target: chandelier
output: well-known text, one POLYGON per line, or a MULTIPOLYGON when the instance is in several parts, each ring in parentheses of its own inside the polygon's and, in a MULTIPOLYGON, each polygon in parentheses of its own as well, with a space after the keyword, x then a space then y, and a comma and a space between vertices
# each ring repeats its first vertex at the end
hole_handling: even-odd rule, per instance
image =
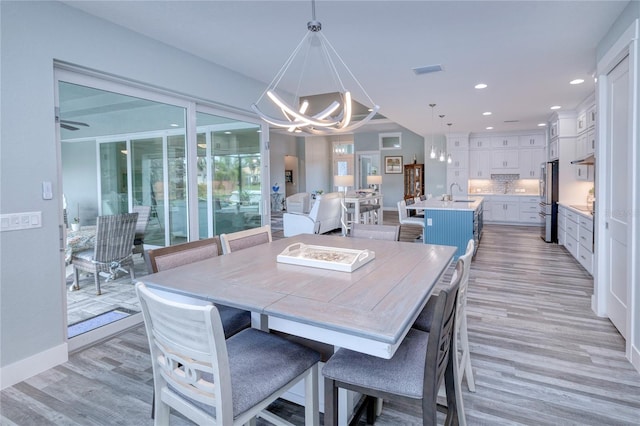
POLYGON ((279 71, 257 101, 250 108, 263 120, 271 125, 287 129, 291 132, 303 131, 310 134, 321 135, 335 134, 351 132, 365 124, 374 117, 379 110, 379 106, 374 103, 327 39, 321 32, 322 24, 315 18, 315 0, 312 0, 312 20, 307 23, 308 31, 279 71), (316 113, 307 113, 310 106, 309 99, 299 96, 299 89, 305 72, 299 76, 296 92, 288 92, 289 99, 293 95, 292 103, 286 103, 287 94, 283 89, 277 90, 285 75, 298 56, 302 56, 303 64, 307 65, 309 57, 314 52, 322 58, 326 64, 336 89, 337 98, 321 109, 315 108, 316 113), (345 88, 346 77, 362 91, 372 106, 368 108, 368 114, 360 120, 354 121, 354 106, 351 91, 345 88), (268 107, 280 116, 274 116, 266 113, 258 106, 266 94, 271 103, 268 107), (347 74, 340 75, 337 65, 341 65, 347 74))

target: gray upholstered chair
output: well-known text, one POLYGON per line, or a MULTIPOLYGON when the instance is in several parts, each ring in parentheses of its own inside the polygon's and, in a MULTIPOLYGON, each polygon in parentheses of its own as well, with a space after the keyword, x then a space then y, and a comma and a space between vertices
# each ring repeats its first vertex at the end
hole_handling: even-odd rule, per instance
MULTIPOLYGON (((466 308, 467 300, 467 294, 471 262, 475 247, 474 239, 470 239, 464 255, 460 256, 458 260, 458 264, 462 263, 462 276, 460 281, 456 306, 456 320, 454 334, 454 338, 456 342, 460 341, 459 350, 454 355, 455 362, 454 369, 454 373, 456 380, 456 386, 459 391, 457 395, 458 400, 457 405, 459 411, 463 413, 463 403, 461 395, 461 389, 463 378, 466 378, 468 387, 471 392, 475 392, 475 385, 470 358, 470 351, 468 337, 466 308)), ((422 331, 430 331, 435 310, 435 301, 432 297, 427 303, 425 307, 416 320, 413 327, 422 331)))
POLYGON ((138 213, 138 217, 136 225, 134 241, 133 254, 144 254, 144 238, 147 226, 150 218, 151 206, 134 206, 131 212, 138 213))
MULTIPOLYGON (((338 388, 349 389, 371 397, 398 400, 421 400, 423 425, 436 425, 438 407, 447 412, 446 424, 456 424, 458 413, 456 406, 455 385, 453 370, 455 345, 452 337, 455 323, 455 309, 459 282, 462 277, 462 265, 458 264, 451 286, 442 290, 437 297, 431 331, 427 332, 411 328, 391 359, 386 359, 340 348, 322 368, 322 373, 325 378, 325 425, 337 425, 337 404, 338 388), (438 391, 444 379, 446 390, 447 408, 437 404, 438 391)), ((368 416, 373 418, 373 410, 368 410, 368 416)), ((369 425, 373 422, 372 418, 367 418, 369 425)))
POLYGON ((220 238, 222 245, 223 254, 227 254, 236 251, 240 250, 260 244, 268 243, 272 241, 271 229, 270 225, 263 225, 265 226, 240 231, 229 234, 221 234, 220 238))
POLYGON ((74 253, 71 259, 74 271, 74 289, 79 289, 79 275, 81 271, 94 274, 97 295, 101 295, 100 280, 100 273, 105 271, 109 274, 107 281, 115 278, 118 271, 129 273, 133 282, 135 275, 133 266, 132 251, 138 213, 126 213, 118 215, 98 216, 97 221, 95 244, 94 248, 74 253))
POLYGON ((400 225, 376 225, 353 223, 351 226, 351 237, 358 238, 365 238, 381 240, 399 241, 400 231, 400 225))
MULTIPOLYGON (((424 221, 424 217, 409 217, 407 213, 406 202, 403 200, 397 202, 399 222, 402 225, 409 225, 420 226, 424 230, 425 225, 424 221)), ((422 235, 419 236, 422 237, 422 235)))
MULTIPOLYGON (((307 389, 317 389, 319 353, 279 337, 253 328, 246 329, 226 341, 218 310, 214 305, 192 305, 179 303, 163 298, 147 289, 143 283, 137 283, 136 288, 142 310, 150 348, 154 381, 154 390, 157 400, 155 407, 155 424, 168 425, 172 408, 197 424, 240 425, 247 424, 258 415, 273 423, 277 416, 265 410, 269 405, 303 378, 307 389)), ((305 398, 305 425, 318 425, 318 392, 307 392, 305 398)))

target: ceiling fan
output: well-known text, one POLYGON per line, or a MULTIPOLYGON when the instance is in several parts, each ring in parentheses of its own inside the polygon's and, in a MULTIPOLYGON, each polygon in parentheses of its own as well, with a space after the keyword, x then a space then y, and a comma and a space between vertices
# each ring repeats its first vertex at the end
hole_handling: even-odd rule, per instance
POLYGON ((79 130, 79 127, 76 126, 90 127, 89 126, 89 124, 82 122, 73 121, 67 120, 62 120, 61 118, 60 122, 60 126, 65 129, 68 130, 74 131, 79 130))

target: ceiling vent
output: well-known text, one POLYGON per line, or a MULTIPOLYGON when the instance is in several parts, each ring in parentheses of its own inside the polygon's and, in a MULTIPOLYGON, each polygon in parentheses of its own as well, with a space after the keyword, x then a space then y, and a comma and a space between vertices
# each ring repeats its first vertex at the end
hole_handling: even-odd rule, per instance
POLYGON ((519 120, 505 120, 504 123, 515 123, 519 122, 519 120))
POLYGON ((443 70, 441 64, 434 64, 436 65, 432 65, 420 67, 411 68, 416 75, 428 74, 429 73, 439 72, 443 70))

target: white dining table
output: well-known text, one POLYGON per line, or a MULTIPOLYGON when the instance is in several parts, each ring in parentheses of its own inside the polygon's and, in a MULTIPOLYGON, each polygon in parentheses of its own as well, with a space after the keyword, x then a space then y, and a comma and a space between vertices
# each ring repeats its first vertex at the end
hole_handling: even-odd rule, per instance
MULTIPOLYGON (((344 198, 345 205, 354 204, 354 220, 358 221, 360 217, 360 212, 363 205, 370 204, 378 204, 380 207, 377 212, 378 216, 377 223, 382 225, 383 221, 383 193, 375 193, 367 192, 361 194, 355 193, 347 194, 344 198)), ((345 216, 346 212, 343 208, 343 218, 342 223, 343 227, 342 231, 345 236, 347 232, 347 221, 345 216)))
POLYGON ((449 266, 455 252, 455 247, 323 235, 304 234, 287 238, 142 277, 141 281, 149 286, 250 311, 254 314, 254 327, 276 330, 321 342, 384 358, 391 358, 430 296, 434 287, 449 266), (373 251, 375 258, 352 273, 277 262, 277 256, 290 245, 299 243, 316 246, 373 251))

